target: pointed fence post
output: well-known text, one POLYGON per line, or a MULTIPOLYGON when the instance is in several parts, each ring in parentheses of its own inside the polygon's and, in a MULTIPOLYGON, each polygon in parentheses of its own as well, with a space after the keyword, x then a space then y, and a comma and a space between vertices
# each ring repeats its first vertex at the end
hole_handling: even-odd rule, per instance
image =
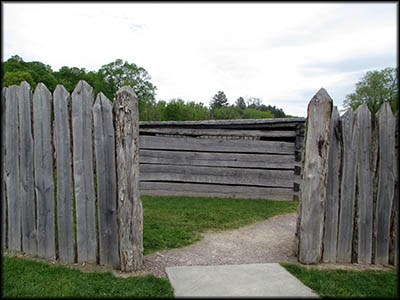
POLYGON ((139 126, 138 101, 135 93, 132 88, 128 86, 124 86, 117 91, 114 102, 116 140, 117 172, 118 209, 120 252, 121 270, 129 272, 141 269, 143 265, 143 211, 139 191, 139 126))
POLYGON ((390 224, 391 211, 392 207, 392 202, 398 199, 394 199, 395 191, 395 152, 395 118, 387 101, 382 106, 378 112, 377 117, 379 132, 379 150, 378 187, 376 211, 376 226, 375 259, 375 263, 384 264, 388 264, 389 256, 390 224))
POLYGON ((57 85, 53 95, 54 113, 54 140, 57 174, 57 195, 58 229, 59 255, 60 260, 70 263, 75 262, 75 246, 74 217, 73 213, 74 201, 73 193, 72 164, 71 134, 69 108, 71 101, 70 95, 62 85, 57 85))
POLYGON ((97 191, 98 205, 99 227, 99 254, 100 264, 109 265, 116 267, 120 267, 120 262, 118 248, 117 209, 117 201, 115 155, 115 133, 113 124, 112 103, 101 91, 97 96, 96 101, 93 107, 94 129, 94 139, 96 160, 97 178, 97 191))
POLYGON ((54 187, 53 147, 52 144, 52 123, 51 119, 52 109, 52 96, 50 92, 43 83, 38 83, 33 96, 33 119, 34 147, 34 164, 35 186, 35 191, 37 206, 38 250, 38 256, 55 259, 56 255, 55 234, 55 210, 54 187))
POLYGON ((308 106, 308 112, 306 136, 303 176, 301 184, 301 195, 300 199, 302 207, 301 211, 300 230, 300 237, 299 254, 298 258, 301 263, 308 264, 318 263, 321 259, 322 255, 323 229, 324 223, 324 214, 326 198, 326 190, 328 170, 328 156, 331 122, 332 100, 325 89, 321 88, 315 96, 311 100, 308 106))
POLYGON ((86 82, 80 79, 72 94, 72 121, 73 143, 73 168, 75 184, 76 209, 77 217, 77 246, 78 262, 87 262, 96 263, 97 257, 96 215, 95 206, 95 193, 93 167, 92 130, 92 116, 93 94, 93 88, 86 82))

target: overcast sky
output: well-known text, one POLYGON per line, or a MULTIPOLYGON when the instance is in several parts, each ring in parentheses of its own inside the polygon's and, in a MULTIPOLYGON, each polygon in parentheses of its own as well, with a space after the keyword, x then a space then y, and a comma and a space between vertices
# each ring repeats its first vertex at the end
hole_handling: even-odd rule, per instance
POLYGON ((166 3, 109 2, 67 3, 23 3, 3 2, 3 61, 17 54, 27 61, 38 61, 50 65, 56 71, 63 66, 76 67, 97 70, 103 65, 120 58, 146 69, 151 77, 151 81, 157 88, 157 100, 167 100, 176 98, 208 104, 211 98, 220 90, 224 91, 232 105, 238 97, 260 97, 265 105, 272 105, 283 109, 285 113, 297 116, 306 116, 308 102, 321 87, 325 88, 340 110, 346 94, 353 92, 355 85, 367 71, 397 66, 397 2, 340 3, 251 2, 213 3, 208 2, 166 3))

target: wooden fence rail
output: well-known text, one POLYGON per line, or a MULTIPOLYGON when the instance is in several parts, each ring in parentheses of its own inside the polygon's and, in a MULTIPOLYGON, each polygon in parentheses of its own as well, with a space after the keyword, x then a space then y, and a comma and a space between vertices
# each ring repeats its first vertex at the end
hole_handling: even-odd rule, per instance
POLYGON ((384 103, 377 114, 376 124, 372 124, 370 111, 366 105, 360 105, 354 113, 350 108, 340 118, 336 107, 332 107, 332 100, 322 88, 309 103, 305 146, 304 167, 295 241, 295 253, 301 263, 311 264, 322 261, 331 263, 390 264, 397 264, 397 245, 398 241, 397 224, 398 190, 397 163, 398 137, 395 118, 388 103, 384 103))

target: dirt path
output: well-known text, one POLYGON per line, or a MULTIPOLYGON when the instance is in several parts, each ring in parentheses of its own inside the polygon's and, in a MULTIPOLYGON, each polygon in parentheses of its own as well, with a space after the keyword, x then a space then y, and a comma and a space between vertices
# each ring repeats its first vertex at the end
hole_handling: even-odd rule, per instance
POLYGON ((292 255, 294 234, 295 234, 296 213, 292 213, 271 218, 252 225, 233 230, 216 233, 208 233, 204 235, 204 239, 190 246, 184 248, 168 250, 145 256, 144 261, 145 270, 150 272, 157 276, 166 278, 165 267, 176 266, 203 265, 240 264, 255 263, 281 262, 286 261, 295 262, 296 260, 292 255))

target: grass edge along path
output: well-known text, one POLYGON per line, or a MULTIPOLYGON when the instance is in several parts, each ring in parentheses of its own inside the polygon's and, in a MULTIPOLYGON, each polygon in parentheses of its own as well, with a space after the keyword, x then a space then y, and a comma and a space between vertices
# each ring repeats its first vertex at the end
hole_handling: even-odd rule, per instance
POLYGON ((53 266, 48 263, 22 258, 17 258, 2 256, 2 298, 57 298, 61 297, 66 298, 172 298, 174 295, 172 286, 168 280, 151 275, 122 278, 114 276, 111 272, 82 272, 72 267, 60 266, 53 266))
POLYGON ((167 249, 180 248, 190 245, 202 239, 202 234, 209 232, 218 232, 226 230, 234 229, 262 221, 274 216, 290 213, 296 213, 299 201, 277 201, 261 199, 193 197, 179 196, 142 196, 144 223, 143 234, 144 254, 147 255, 159 251, 167 249))
POLYGON ((302 282, 317 293, 320 297, 325 298, 392 298, 397 299, 398 293, 398 275, 396 267, 389 271, 379 270, 354 270, 332 269, 325 269, 323 270, 312 267, 301 266, 296 264, 282 262, 280 265, 302 282))

